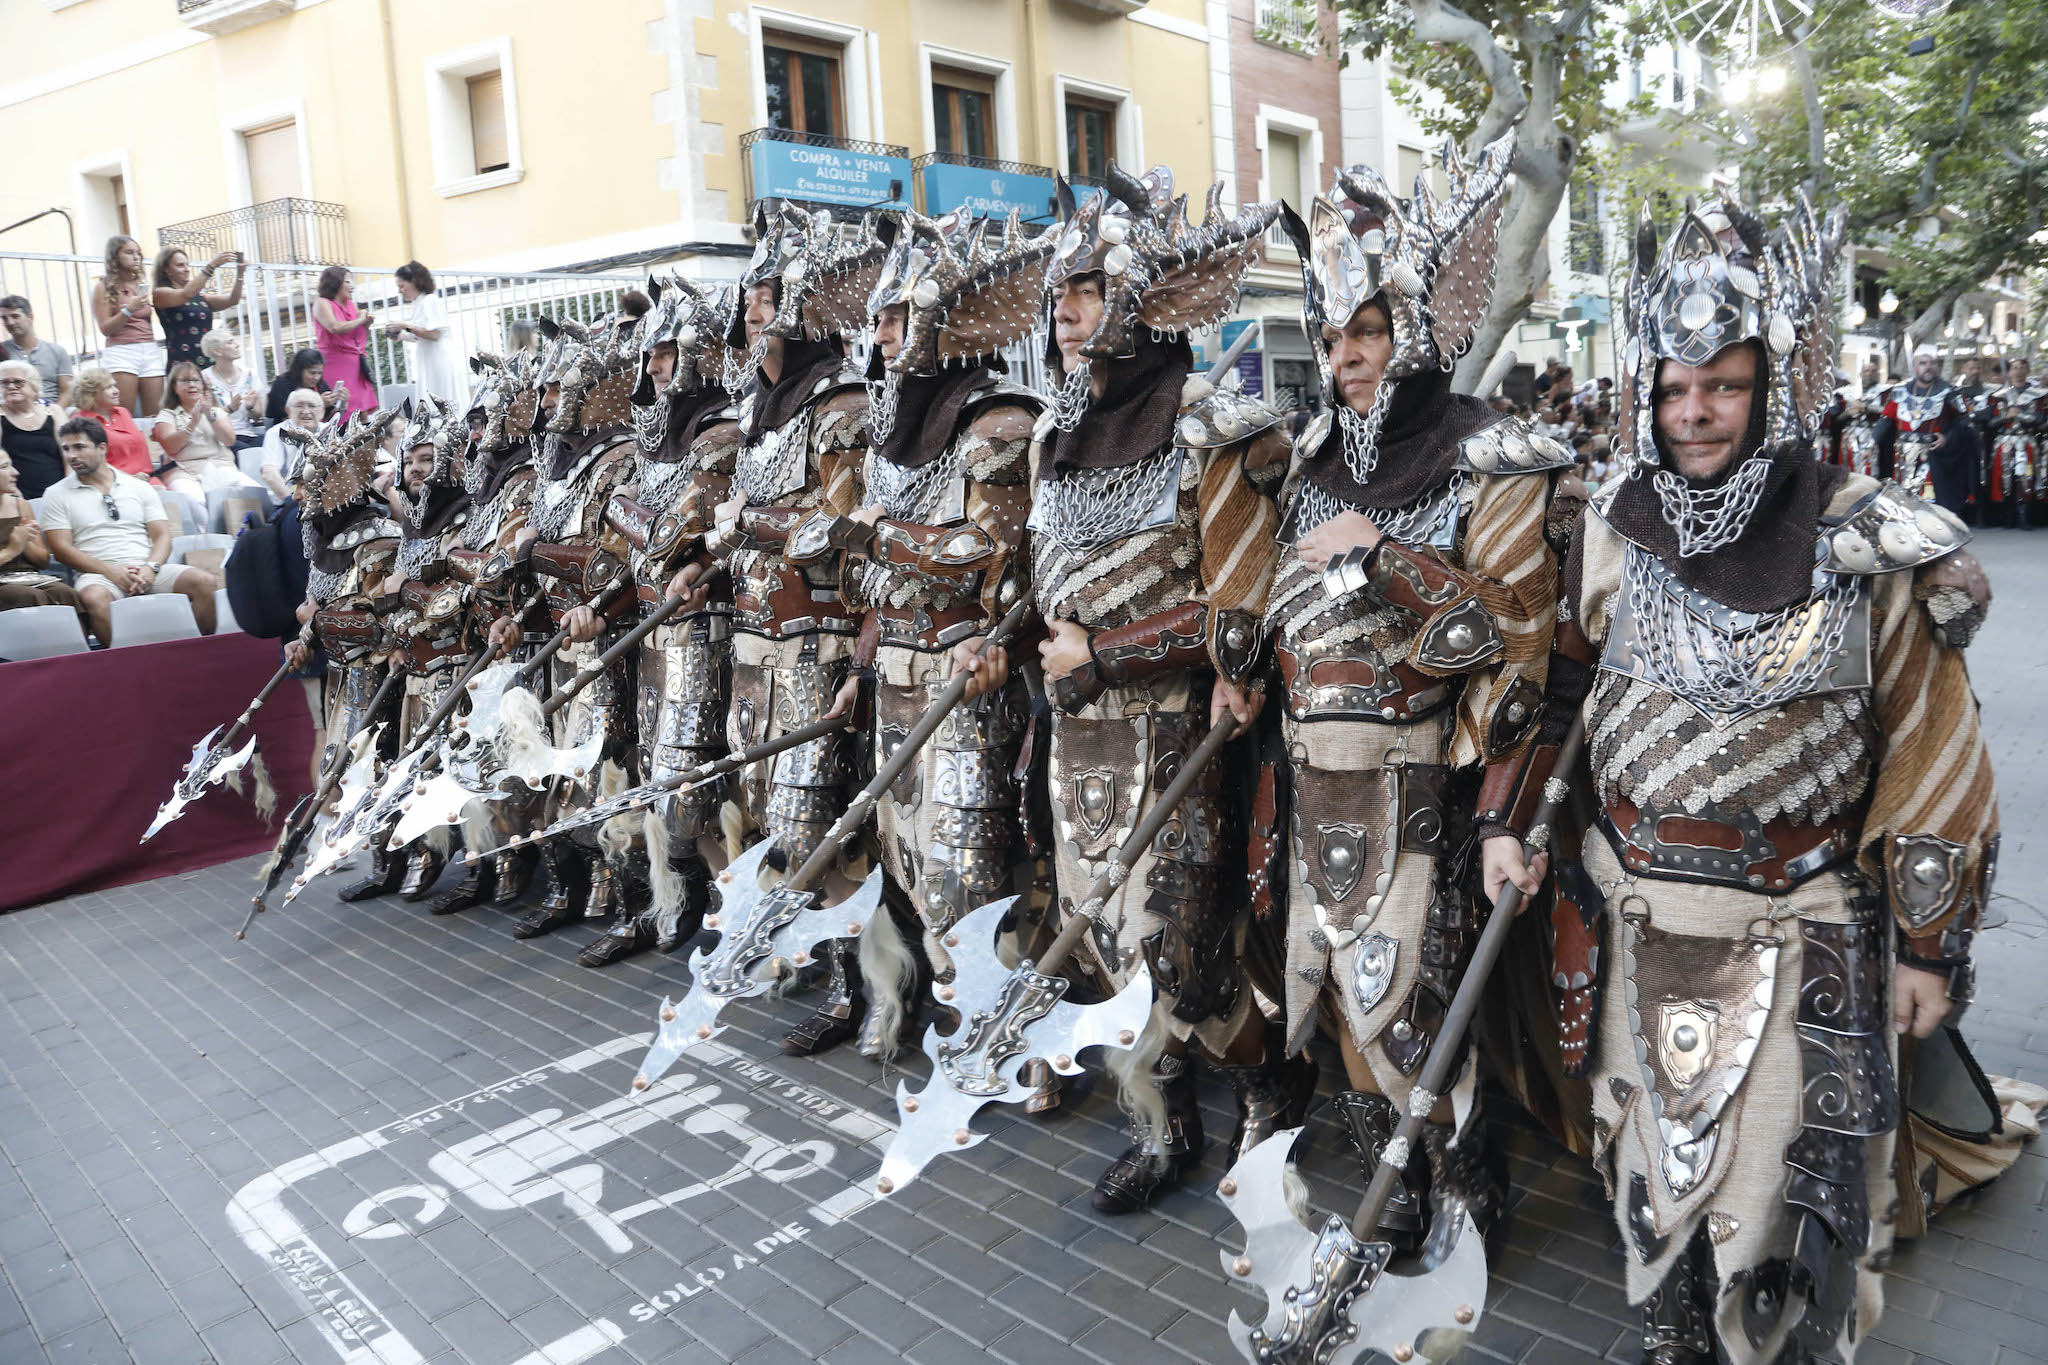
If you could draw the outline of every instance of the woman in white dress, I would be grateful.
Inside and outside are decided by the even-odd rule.
[[[436,291],[435,282],[428,268],[415,259],[400,267],[393,275],[405,306],[402,320],[385,324],[386,335],[403,338],[408,354],[408,368],[417,393],[445,400],[459,412],[466,406],[467,396],[463,360],[453,334],[447,304]]]

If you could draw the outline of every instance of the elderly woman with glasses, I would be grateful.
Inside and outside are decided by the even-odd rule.
[[[62,414],[55,406],[41,402],[41,376],[27,361],[11,360],[0,364],[0,450],[11,458],[22,498],[40,497],[46,488],[63,477],[65,472],[55,433]]]

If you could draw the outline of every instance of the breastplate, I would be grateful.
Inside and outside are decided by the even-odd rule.
[[[583,455],[561,479],[547,480],[535,491],[528,523],[542,542],[560,543],[567,529],[587,499],[589,490],[585,485],[585,477],[597,460],[611,448],[610,443],[598,445]]]
[[[812,408],[807,405],[790,421],[742,444],[737,458],[733,486],[744,494],[747,504],[757,506],[773,505],[805,486]]]
[[[1789,607],[1765,613],[1737,611],[1686,585],[1655,556],[1632,544],[1626,550],[1621,587],[1601,663],[1602,669],[1636,678],[1685,701],[1718,725],[1799,697],[1834,691],[1868,689],[1872,684],[1871,596],[1867,577],[1816,570],[1812,596]]]
[[[1902,390],[1895,399],[1898,421],[1909,432],[1934,429],[1933,424],[1938,423],[1945,409],[1947,393],[1945,389],[1922,395],[1916,395]]]

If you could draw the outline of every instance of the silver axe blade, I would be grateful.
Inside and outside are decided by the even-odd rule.
[[[163,828],[181,816],[187,806],[208,788],[224,781],[247,764],[255,753],[257,741],[253,733],[240,749],[224,754],[216,754],[213,747],[227,726],[218,726],[197,743],[172,793],[161,806],[139,842],[145,843]]]
[[[316,876],[324,874],[346,858],[358,845],[353,838],[353,825],[371,806],[377,783],[376,753],[383,724],[379,723],[371,732],[371,737],[342,775],[336,793],[336,813],[320,831],[317,841],[310,844],[305,864],[290,884],[285,899],[288,904]]]
[[[716,1020],[723,1008],[735,1000],[762,996],[774,985],[777,958],[797,968],[809,965],[815,946],[834,938],[859,937],[881,904],[881,870],[878,864],[853,894],[834,907],[820,905],[813,894],[780,884],[765,890],[759,884],[761,868],[775,841],[763,839],[727,866],[715,883],[720,902],[717,914],[706,916],[703,927],[721,932],[719,943],[709,951],[695,949],[689,964],[694,983],[680,1004],[663,998],[656,1036],[631,1086],[640,1092],[659,1079],[684,1051],[723,1032]]]
[[[1246,1231],[1244,1252],[1221,1251],[1222,1268],[1232,1281],[1262,1290],[1268,1303],[1264,1317],[1254,1326],[1233,1310],[1226,1329],[1243,1358],[1261,1365],[1350,1365],[1372,1351],[1398,1361],[1447,1361],[1463,1349],[1484,1308],[1488,1278],[1483,1240],[1460,1212],[1449,1253],[1432,1269],[1391,1268],[1392,1250],[1385,1242],[1358,1240],[1340,1215],[1330,1214],[1318,1228],[1303,1224],[1290,1196],[1289,1159],[1301,1127],[1278,1132],[1242,1155],[1218,1186],[1221,1200]]]
[[[965,1016],[955,1034],[941,1035],[936,1025],[928,1026],[922,1046],[934,1072],[922,1091],[913,1093],[905,1081],[898,1086],[899,1126],[887,1150],[874,1189],[883,1197],[905,1188],[940,1153],[965,1151],[986,1137],[969,1129],[969,1120],[985,1103],[1025,1103],[1036,1088],[1020,1080],[1021,1068],[1038,1058],[1062,1075],[1080,1074],[1079,1052],[1088,1047],[1132,1048],[1151,1014],[1153,984],[1141,964],[1125,987],[1109,1000],[1088,1007],[1065,1001],[1068,979],[1039,973],[1027,958],[1014,970],[1002,966],[995,949],[1001,921],[1019,898],[1011,897],[985,905],[960,919],[943,938],[956,970],[951,984],[934,986],[935,999],[949,1006],[957,999],[994,1002]]]

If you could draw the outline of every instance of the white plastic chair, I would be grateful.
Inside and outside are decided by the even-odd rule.
[[[160,594],[124,598],[112,602],[110,610],[110,627],[115,647],[122,647],[198,637],[200,633],[190,600],[181,594],[168,591]]]
[[[74,608],[63,605],[44,605],[0,611],[0,660],[13,661],[35,659],[87,652],[89,647]]]
[[[231,552],[235,543],[235,537],[227,534],[209,533],[174,536],[170,563],[185,564],[188,552],[197,549],[218,549]]]
[[[225,588],[215,590],[214,597],[216,612],[215,634],[241,633],[242,629],[236,619],[228,599],[228,594]]]

